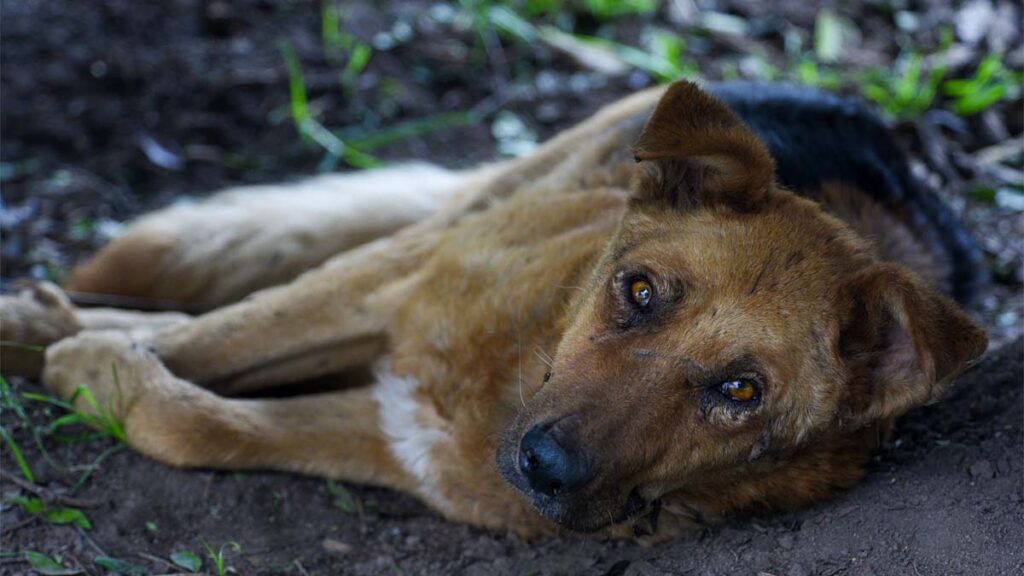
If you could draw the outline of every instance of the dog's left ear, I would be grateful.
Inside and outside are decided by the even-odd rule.
[[[724,204],[741,211],[751,211],[762,199],[774,182],[774,163],[766,147],[724,104],[704,92],[691,82],[679,81],[670,86],[662,97],[633,148],[635,158],[640,163],[635,174],[633,186],[634,199],[639,202],[662,202],[679,209],[688,209],[703,205]]]
[[[854,371],[847,417],[856,425],[879,419],[899,416],[911,409],[938,400],[969,362],[982,354],[988,345],[985,331],[977,325],[952,301],[928,286],[902,266],[890,262],[872,266],[856,275],[846,288],[854,303],[849,317],[840,331],[839,348],[846,366]]]

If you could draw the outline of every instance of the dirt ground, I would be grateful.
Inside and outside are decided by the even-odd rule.
[[[991,350],[944,401],[907,415],[861,485],[831,502],[795,513],[735,520],[660,546],[566,539],[527,542],[442,521],[415,499],[388,491],[348,485],[338,492],[322,480],[272,473],[233,474],[169,469],[116,446],[111,439],[66,444],[47,428],[62,410],[25,399],[27,422],[5,404],[0,419],[34,471],[35,485],[24,482],[8,444],[0,452],[0,575],[33,573],[24,553],[31,550],[57,558],[74,574],[181,572],[168,558],[185,549],[204,558],[203,571],[215,571],[202,542],[224,548],[225,565],[238,574],[559,574],[632,575],[678,574],[865,575],[1024,574],[1024,386],[1022,303],[1024,227],[1020,197],[1024,111],[1018,96],[971,116],[954,115],[948,100],[937,101],[925,113],[893,123],[920,176],[934,184],[981,242],[994,276],[971,311],[990,330]],[[475,110],[476,122],[408,137],[371,152],[384,161],[414,158],[462,167],[544,139],[592,113],[597,107],[654,81],[644,73],[596,71],[541,42],[500,41],[465,24],[467,7],[484,3],[343,2],[342,30],[373,46],[370,61],[354,78],[339,80],[342,66],[324,50],[319,1],[177,0],[173,2],[1,0],[0,5],[0,234],[0,275],[4,284],[25,277],[60,280],[74,263],[117,233],[120,224],[145,211],[231,185],[282,180],[312,174],[324,166],[324,150],[300,139],[289,116],[289,81],[280,44],[285,39],[301,63],[313,115],[328,128],[354,127],[358,135],[441,113]],[[793,67],[787,45],[812,43],[818,10],[811,2],[670,1],[654,14],[619,17],[612,24],[578,12],[573,30],[638,45],[650,25],[677,31],[688,39],[685,52],[707,79],[757,76],[751,53],[784,71]],[[836,14],[859,30],[837,65],[893,67],[901,51],[936,49],[943,26],[954,30],[950,74],[971,70],[987,52],[1005,51],[1007,64],[1018,71],[1024,63],[1019,8],[1008,2],[968,2],[953,8],[935,0],[837,4]],[[56,524],[24,512],[11,499],[34,496],[83,510],[92,528]],[[35,382],[11,379],[15,393],[42,391]],[[104,568],[98,557],[118,559],[121,568]],[[96,469],[78,489],[71,488],[93,464]],[[724,17],[700,20],[691,7]]]

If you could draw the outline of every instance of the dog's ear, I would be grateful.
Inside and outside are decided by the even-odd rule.
[[[839,347],[844,363],[852,372],[848,418],[856,425],[879,419],[899,416],[912,408],[937,400],[969,362],[982,354],[987,346],[987,335],[952,301],[928,286],[904,267],[889,262],[874,265],[859,273],[845,287],[854,305],[839,334]]]
[[[682,209],[717,203],[724,203],[740,211],[753,210],[774,182],[774,163],[766,147],[724,104],[704,92],[691,82],[679,81],[670,86],[662,97],[633,148],[634,156],[639,163],[633,182],[633,197],[637,202],[657,201]]]

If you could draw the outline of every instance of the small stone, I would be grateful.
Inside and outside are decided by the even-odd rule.
[[[777,542],[780,547],[786,550],[791,550],[794,545],[794,537],[790,534],[784,534],[778,538]]]
[[[979,460],[972,464],[969,469],[970,475],[976,478],[993,478],[995,475],[994,469],[991,463],[987,460]]]
[[[329,554],[335,556],[342,556],[346,555],[352,551],[353,547],[349,544],[342,541],[330,538],[323,539],[322,545],[323,549]]]

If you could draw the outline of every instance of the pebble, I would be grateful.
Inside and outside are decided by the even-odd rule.
[[[969,469],[970,475],[976,478],[993,478],[995,475],[994,469],[991,463],[987,460],[979,460],[972,464]]]
[[[349,544],[342,541],[330,538],[325,538],[322,543],[323,548],[328,554],[336,556],[342,556],[346,555],[353,550],[353,547]]]

